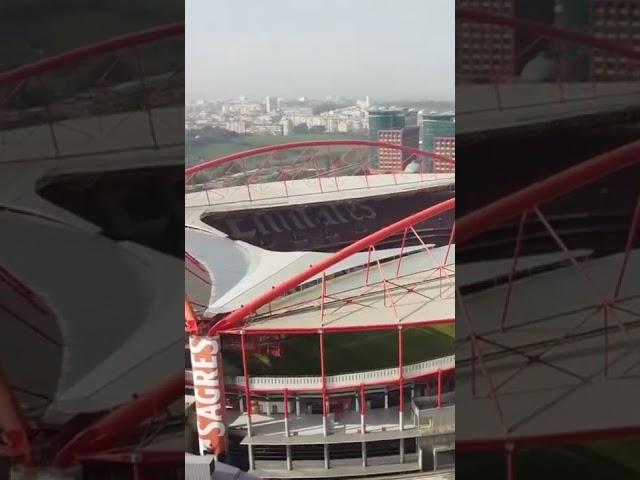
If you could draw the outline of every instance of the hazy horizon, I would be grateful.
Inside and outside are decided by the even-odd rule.
[[[348,98],[363,98],[367,95],[377,101],[428,100],[454,102],[455,37],[454,4],[451,0],[347,0],[325,0],[315,3],[290,0],[189,0],[186,4],[186,80],[187,100],[229,98],[245,95],[249,98],[262,98],[268,95],[292,98],[303,96],[320,99],[336,95]]]

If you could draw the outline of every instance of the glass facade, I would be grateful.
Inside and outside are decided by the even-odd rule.
[[[438,137],[455,137],[455,115],[440,114],[438,115],[423,115],[422,119],[423,133],[423,144],[422,148],[427,151],[435,151],[435,139]]]
[[[369,134],[371,141],[378,141],[378,132],[382,130],[398,130],[404,128],[405,124],[405,113],[403,110],[395,109],[390,109],[386,110],[370,110],[368,115],[369,123]]]

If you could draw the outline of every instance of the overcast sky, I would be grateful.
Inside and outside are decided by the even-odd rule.
[[[351,98],[362,98],[367,95],[378,100],[454,100],[454,31],[454,0],[186,0],[186,63],[187,99],[222,99],[245,95],[249,97],[279,96],[324,98],[328,95],[339,95]]]

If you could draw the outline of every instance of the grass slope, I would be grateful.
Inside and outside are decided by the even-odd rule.
[[[304,141],[327,140],[365,139],[366,136],[355,134],[336,134],[296,134],[284,136],[260,135],[242,135],[225,142],[218,142],[205,145],[191,145],[187,142],[186,149],[186,164],[191,165],[199,163],[206,160],[211,160],[223,156],[264,146],[271,145]]]

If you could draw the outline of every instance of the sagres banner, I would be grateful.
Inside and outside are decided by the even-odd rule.
[[[195,394],[197,423],[200,453],[203,454],[208,451],[217,455],[223,453],[226,447],[226,427],[224,422],[225,404],[224,385],[222,369],[221,346],[220,336],[208,337],[190,336],[189,340],[192,366],[194,394]]]

